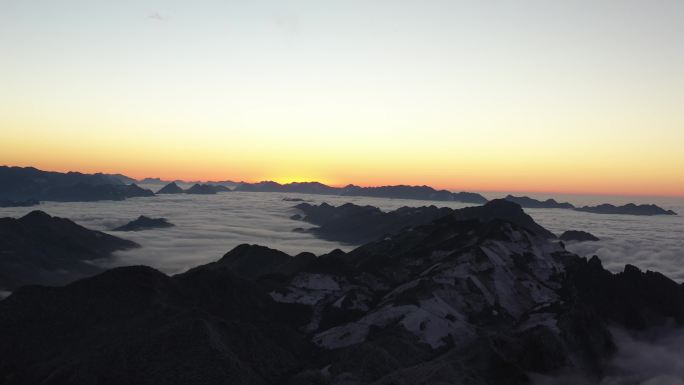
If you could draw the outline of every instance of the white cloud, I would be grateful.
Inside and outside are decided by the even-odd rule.
[[[607,363],[605,378],[597,382],[584,378],[566,374],[555,376],[545,376],[533,375],[533,385],[684,385],[684,329],[668,329],[656,329],[636,334],[619,329],[611,330],[618,349],[615,356]]]
[[[422,206],[430,204],[458,208],[471,205],[457,202],[431,202],[410,200],[294,194],[229,192],[213,195],[164,195],[147,198],[136,198],[118,202],[92,202],[68,203],[48,202],[34,208],[0,208],[0,216],[19,216],[37,208],[52,214],[69,218],[87,227],[99,230],[108,230],[143,215],[168,218],[177,227],[136,232],[114,234],[141,243],[142,248],[117,254],[107,265],[146,264],[171,274],[204,263],[214,261],[240,243],[254,243],[276,248],[291,254],[308,251],[318,254],[326,253],[335,248],[350,250],[350,246],[317,239],[312,234],[291,232],[295,227],[311,227],[306,223],[289,219],[297,202],[283,201],[283,197],[302,198],[313,204],[325,202],[335,205],[350,202],[361,205],[373,205],[385,210],[391,210],[404,206]],[[557,234],[572,229],[588,231],[600,237],[602,241],[566,245],[568,249],[581,255],[598,255],[608,270],[622,271],[627,262],[642,268],[658,271],[680,282],[684,279],[684,216],[643,217],[594,214],[555,209],[526,209],[528,213],[542,225]],[[684,213],[683,207],[668,207]]]

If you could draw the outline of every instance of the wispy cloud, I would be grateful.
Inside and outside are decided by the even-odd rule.
[[[163,15],[158,12],[153,12],[149,14],[148,14],[147,18],[148,20],[161,21],[166,21],[167,19],[167,17]]]

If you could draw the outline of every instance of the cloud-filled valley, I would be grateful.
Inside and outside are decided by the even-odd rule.
[[[335,205],[350,202],[361,205],[372,205],[388,211],[404,206],[422,206],[431,204],[459,208],[470,205],[457,202],[437,202],[374,198],[295,194],[232,192],[213,195],[163,195],[147,198],[135,198],[123,201],[79,202],[70,203],[46,202],[37,207],[0,208],[0,216],[21,216],[34,209],[40,209],[54,215],[69,218],[86,227],[97,230],[108,231],[142,215],[167,218],[176,227],[114,234],[141,244],[142,248],[115,253],[113,259],[100,262],[106,267],[143,264],[151,266],[170,274],[181,272],[194,266],[216,260],[232,248],[243,243],[259,244],[275,248],[293,255],[306,251],[319,255],[337,248],[350,251],[354,246],[318,239],[312,234],[291,231],[298,227],[312,227],[309,224],[289,218],[297,212],[293,207],[296,203],[283,198],[299,198],[315,204],[325,202]],[[569,250],[583,256],[598,255],[609,270],[621,271],[626,263],[661,272],[678,281],[684,281],[684,267],[679,261],[684,252],[684,216],[639,217],[620,215],[602,215],[558,209],[525,209],[529,214],[543,226],[557,234],[573,229],[585,230],[599,237],[600,242],[570,243],[566,245]],[[684,203],[664,206],[684,213]]]

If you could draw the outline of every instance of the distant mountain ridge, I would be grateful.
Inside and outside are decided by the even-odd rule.
[[[191,194],[212,195],[221,192],[228,192],[232,191],[227,187],[220,185],[201,184],[197,183],[192,186],[183,192],[187,194]]]
[[[504,199],[518,204],[525,208],[554,208],[573,209],[576,207],[568,202],[560,203],[553,199],[549,199],[542,201],[532,198],[525,196],[519,196],[507,195]]]
[[[77,172],[70,172],[66,173],[43,171],[32,167],[14,167],[0,166],[0,199],[11,201],[25,201],[29,200],[46,201],[87,201],[110,200],[122,200],[133,197],[145,197],[155,195],[152,191],[141,188],[135,184],[125,184],[134,179],[118,174],[113,175],[100,173],[94,174],[85,174]]]
[[[173,180],[165,180],[160,178],[154,177],[148,177],[136,181],[145,184],[168,184],[172,183],[195,184],[199,184],[220,185],[228,187],[233,187],[238,185],[244,182],[237,182],[229,180],[217,181],[188,181],[179,179]]]
[[[148,197],[156,195],[150,190],[144,189],[135,184],[136,180],[122,174],[85,174],[77,172],[64,173],[44,171],[31,167],[18,167],[0,166],[0,206],[8,207],[26,205],[38,201],[81,201],[122,200],[134,197]],[[355,196],[397,199],[407,199],[433,201],[453,201],[478,204],[485,204],[489,200],[479,193],[465,192],[451,192],[447,190],[438,190],[428,186],[393,185],[389,186],[363,187],[351,184],[344,187],[332,187],[319,182],[297,182],[282,184],[272,181],[264,181],[256,183],[225,181],[197,182],[183,193],[212,194],[225,191],[271,192],[347,196]],[[651,204],[628,204],[620,206],[605,204],[594,206],[577,207],[567,202],[560,203],[553,199],[543,201],[525,196],[508,195],[504,199],[514,202],[525,208],[550,208],[569,209],[600,214],[645,215],[678,215],[673,211]],[[151,184],[167,184],[159,193],[180,193],[178,183],[191,183],[178,180],[171,182],[164,181],[159,178],[146,178],[137,182]]]
[[[617,206],[610,204],[603,204],[596,206],[585,206],[574,210],[599,214],[614,214],[637,215],[643,216],[664,215],[676,215],[678,214],[671,210],[666,210],[654,204],[646,204],[638,205],[631,203],[621,206]]]
[[[544,201],[539,200],[525,196],[519,196],[507,195],[504,199],[518,204],[525,208],[551,208],[568,209],[599,214],[609,214],[632,215],[644,216],[665,215],[677,215],[677,213],[671,210],[666,210],[654,204],[642,204],[638,205],[631,203],[620,206],[616,206],[611,204],[602,204],[595,206],[576,207],[568,202],[560,203],[553,199],[548,199]]]
[[[428,200],[437,201],[457,201],[467,203],[471,203],[482,204],[488,202],[485,197],[477,193],[461,192],[455,193],[445,190],[437,190],[428,186],[413,186],[403,185],[368,187],[362,187],[351,184],[341,188],[329,186],[318,182],[297,182],[282,184],[271,181],[264,181],[256,183],[242,183],[235,188],[235,191],[266,192],[296,193],[325,195],[356,196],[401,199]]]
[[[170,183],[166,185],[157,191],[156,194],[180,194],[184,193],[184,190],[175,183],[177,182],[170,182]]]

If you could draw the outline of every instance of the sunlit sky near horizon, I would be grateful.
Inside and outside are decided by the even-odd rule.
[[[540,191],[574,193],[684,195],[684,2],[679,0],[551,1],[353,1],[68,1],[0,0],[0,164],[30,166],[49,170],[123,173],[137,178],[265,180],[288,181],[317,180],[334,185],[427,184],[436,187],[476,191]]]

